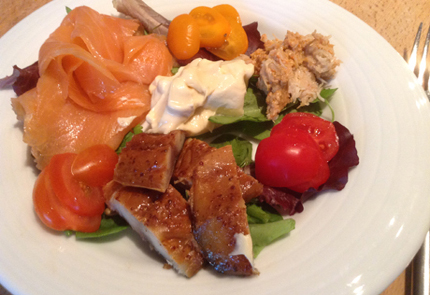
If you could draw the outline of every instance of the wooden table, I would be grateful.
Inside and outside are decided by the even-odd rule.
[[[410,0],[406,1],[394,0],[331,0],[357,16],[377,31],[381,35],[403,56],[408,56],[413,43],[414,35],[420,22],[424,22],[426,30],[430,23],[430,0]],[[0,5],[0,37],[27,15],[51,0],[1,0]],[[405,270],[381,295],[408,295],[408,270]],[[0,295],[8,295],[10,294],[0,286]]]

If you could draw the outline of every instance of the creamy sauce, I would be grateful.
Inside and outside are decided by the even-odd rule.
[[[180,68],[174,76],[169,77],[157,76],[150,86],[151,97],[151,109],[142,125],[143,131],[166,134],[173,130],[178,129],[187,131],[190,136],[210,131],[217,126],[208,121],[208,117],[218,114],[238,116],[243,115],[243,106],[248,82],[254,71],[254,65],[246,64],[243,60],[221,61],[215,62],[203,59],[196,59],[189,64]]]
[[[253,254],[252,239],[250,234],[245,235],[242,233],[236,233],[234,236],[236,240],[235,249],[229,254],[230,256],[239,255],[244,255],[248,260],[251,263],[252,267],[254,263],[253,258]]]

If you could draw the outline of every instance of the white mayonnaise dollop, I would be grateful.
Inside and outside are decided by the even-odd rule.
[[[229,61],[211,61],[199,58],[180,68],[173,77],[157,76],[151,84],[149,89],[152,95],[151,102],[151,109],[142,125],[144,131],[149,132],[166,134],[175,129],[187,131],[190,136],[212,130],[216,126],[207,120],[211,116],[219,114],[239,116],[243,114],[243,107],[248,81],[253,74],[255,67],[251,64],[247,64],[242,60],[237,59]]]

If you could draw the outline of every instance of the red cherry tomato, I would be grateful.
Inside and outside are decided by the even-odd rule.
[[[311,136],[305,133],[279,133],[271,136],[261,141],[257,147],[255,159],[255,168],[256,178],[262,183],[268,186],[277,187],[285,187],[298,192],[303,192],[310,188],[317,188],[327,180],[330,174],[327,161],[324,159],[321,151]]]
[[[34,187],[33,194],[33,202],[36,214],[45,225],[52,229],[60,231],[68,230],[72,230],[84,232],[93,232],[99,229],[101,221],[101,215],[89,217],[87,216],[81,216],[75,213],[70,210],[60,202],[50,186],[47,178],[48,174],[47,170],[49,165],[39,175]]]
[[[339,150],[339,140],[334,126],[331,122],[309,113],[297,112],[295,113],[290,113],[285,116],[280,123],[274,126],[271,132],[271,135],[280,133],[303,132],[308,133],[313,138],[320,148],[326,161],[330,161]]]
[[[98,186],[103,186],[113,179],[114,171],[116,165],[118,161],[118,155],[114,150],[107,145],[103,144],[99,144],[86,149],[78,154],[72,163],[71,170],[75,179],[88,185],[93,187]]]
[[[71,171],[72,163],[78,155],[71,153],[66,153],[55,155],[50,160],[48,172],[49,184],[60,201],[72,211],[79,215],[90,216],[100,215],[104,212],[105,206],[105,202],[101,187],[91,187],[75,179]]]

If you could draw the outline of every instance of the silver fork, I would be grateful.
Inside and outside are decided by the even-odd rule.
[[[430,230],[426,235],[424,242],[411,263],[412,287],[412,295],[430,295],[430,274],[429,270],[430,260],[430,249],[429,242]],[[417,61],[418,51],[423,24],[421,23],[417,32],[410,58],[408,64],[412,71],[416,74],[428,97],[430,100],[430,95],[429,86],[430,82],[429,73],[427,65],[427,57],[429,48],[430,36],[430,27],[429,27],[425,41],[421,60],[418,65]]]
[[[420,63],[417,63],[418,59],[418,50],[422,31],[423,23],[420,23],[414,42],[411,54],[408,63],[410,68],[417,76],[419,81],[424,88],[430,100],[430,93],[429,88],[430,80],[429,73],[427,65],[427,57],[429,49],[430,35],[430,26],[427,33]]]

